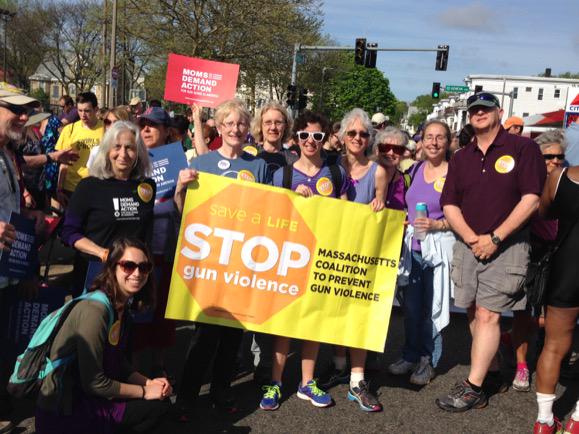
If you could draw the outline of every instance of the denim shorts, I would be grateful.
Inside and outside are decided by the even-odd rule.
[[[499,246],[498,250],[490,260],[481,261],[475,257],[471,249],[463,242],[459,240],[454,244],[451,271],[451,276],[455,286],[455,307],[467,308],[475,304],[494,312],[526,310],[526,295],[523,288],[523,284],[528,267],[530,247],[528,240],[528,232],[524,231],[514,235]]]

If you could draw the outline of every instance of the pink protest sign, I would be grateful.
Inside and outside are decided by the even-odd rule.
[[[236,88],[239,69],[239,65],[212,61],[184,56],[171,53],[168,57],[168,63],[164,99],[188,105],[194,103],[207,107],[216,107],[222,102],[234,97]]]

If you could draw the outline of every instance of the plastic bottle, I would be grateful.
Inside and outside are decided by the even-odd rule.
[[[428,213],[427,206],[427,204],[423,202],[418,202],[416,205],[416,218],[422,218],[427,217]],[[425,239],[426,235],[426,231],[424,230],[419,230],[415,228],[414,237],[417,240],[422,241]]]

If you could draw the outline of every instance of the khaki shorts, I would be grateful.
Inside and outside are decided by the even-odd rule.
[[[469,247],[463,242],[459,240],[454,244],[451,271],[451,276],[455,286],[455,306],[463,308],[467,308],[475,304],[494,312],[526,310],[526,295],[523,289],[523,283],[528,268],[530,247],[528,240],[528,232],[524,231],[504,241],[490,261],[481,261],[476,258]]]

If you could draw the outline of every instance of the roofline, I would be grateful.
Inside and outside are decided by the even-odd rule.
[[[524,76],[514,75],[506,75],[484,74],[472,74],[465,77],[464,81],[471,81],[474,79],[480,79],[503,80],[513,81],[520,80],[530,81],[547,82],[556,82],[574,84],[579,84],[579,79],[573,79],[553,77]]]

